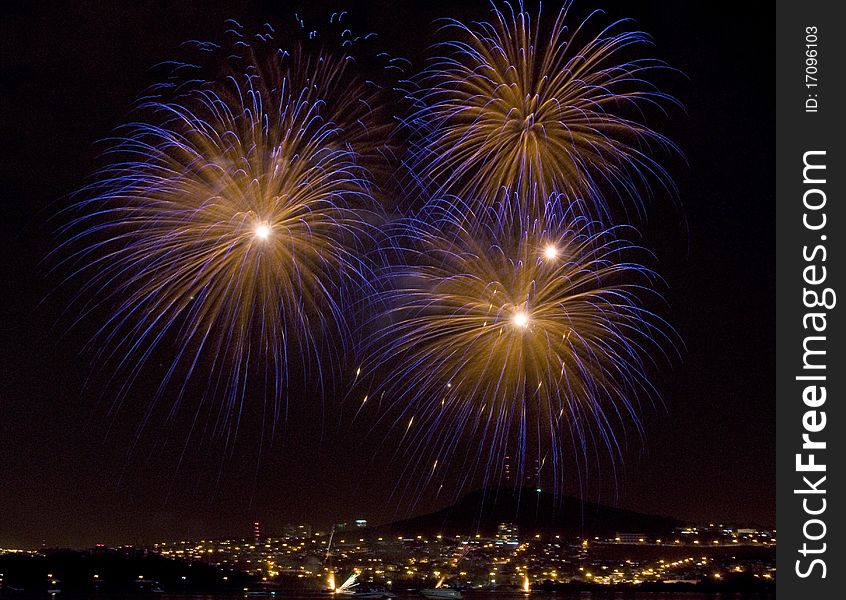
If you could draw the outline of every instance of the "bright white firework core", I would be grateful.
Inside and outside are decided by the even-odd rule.
[[[514,313],[512,318],[514,325],[518,327],[525,328],[528,326],[529,317],[525,311],[518,311]]]
[[[544,250],[544,256],[549,260],[554,260],[558,255],[558,250],[556,246],[552,244],[548,244]]]
[[[262,240],[267,240],[269,236],[271,231],[269,226],[265,224],[258,224],[255,228],[254,232],[256,237]]]

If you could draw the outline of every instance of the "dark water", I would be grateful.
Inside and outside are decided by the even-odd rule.
[[[662,592],[601,591],[569,592],[535,592],[528,596],[518,592],[488,592],[471,590],[463,592],[464,600],[775,600],[775,593],[738,593]],[[94,594],[25,594],[5,595],[0,592],[0,598],[27,600],[307,600],[330,599],[334,597],[324,594],[278,591],[272,596],[246,596],[242,594],[178,594],[158,593]],[[418,594],[405,594],[399,593],[397,600],[423,600]]]

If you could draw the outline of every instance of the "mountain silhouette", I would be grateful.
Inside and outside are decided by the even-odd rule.
[[[379,535],[443,535],[447,536],[477,534],[484,536],[494,536],[500,523],[510,523],[518,525],[521,536],[539,534],[558,534],[570,536],[597,536],[618,533],[641,533],[649,536],[666,534],[687,523],[677,519],[641,513],[588,502],[572,496],[558,496],[531,488],[485,488],[468,493],[454,504],[438,511],[371,528],[369,532]]]

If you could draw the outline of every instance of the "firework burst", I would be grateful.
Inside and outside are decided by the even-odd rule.
[[[457,201],[433,203],[425,220],[410,220],[397,239],[407,261],[390,274],[395,285],[388,293],[389,314],[384,316],[371,340],[371,359],[365,362],[366,370],[388,365],[391,375],[381,391],[393,403],[397,426],[405,431],[412,464],[431,480],[443,475],[441,467],[457,452],[463,455],[466,477],[472,477],[481,466],[487,481],[501,477],[495,467],[505,455],[516,456],[522,466],[528,450],[540,457],[549,457],[558,476],[567,440],[573,442],[577,455],[585,455],[590,441],[601,443],[616,457],[621,450],[615,433],[630,420],[638,423],[638,398],[654,397],[647,373],[654,358],[672,339],[671,329],[642,303],[645,296],[654,295],[655,274],[641,265],[621,258],[640,249],[578,216],[577,207],[561,213],[562,199],[552,196],[538,213],[520,207],[516,199],[494,215],[478,213]]]
[[[159,389],[177,377],[187,383],[201,367],[212,398],[225,397],[222,424],[236,416],[246,393],[248,378],[264,379],[264,392],[278,400],[285,394],[291,357],[320,376],[326,361],[325,332],[335,339],[346,340],[349,294],[367,280],[359,251],[373,230],[375,206],[369,164],[386,128],[374,107],[373,91],[350,71],[349,57],[303,50],[280,51],[273,43],[270,29],[251,42],[233,25],[236,42],[230,47],[196,43],[215,73],[208,79],[197,78],[206,65],[178,63],[166,83],[154,87],[139,107],[140,120],[125,127],[109,152],[112,161],[74,206],[61,251],[69,252],[74,278],[85,282],[80,298],[86,303],[83,312],[103,307],[112,313],[96,338],[99,362],[110,359],[129,370],[128,387],[154,352],[173,356]]]
[[[658,71],[669,68],[662,62],[647,58],[630,58],[651,43],[647,34],[628,28],[628,21],[618,21],[605,26],[595,26],[602,13],[595,10],[585,20],[571,25],[569,2],[565,4],[547,32],[541,28],[541,14],[534,21],[521,3],[515,8],[506,3],[502,9],[494,3],[492,22],[464,23],[449,19],[442,29],[451,38],[435,47],[440,55],[424,73],[418,91],[412,94],[419,107],[410,120],[411,127],[421,134],[411,162],[421,182],[438,197],[447,192],[487,207],[500,198],[503,187],[523,197],[549,198],[551,193],[560,193],[568,201],[591,200],[581,205],[594,218],[607,218],[609,209],[604,199],[609,197],[633,199],[637,210],[641,211],[640,194],[654,181],[672,185],[663,168],[651,157],[656,150],[675,149],[671,142],[648,126],[643,110],[676,102],[648,81]]]

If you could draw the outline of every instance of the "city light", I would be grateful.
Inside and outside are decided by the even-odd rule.
[[[252,527],[244,538],[188,540],[155,544],[150,550],[161,556],[177,560],[200,561],[226,570],[217,581],[239,583],[230,573],[240,571],[267,585],[289,584],[296,579],[309,589],[331,591],[335,597],[350,596],[369,587],[442,589],[441,600],[454,600],[452,590],[496,584],[509,586],[520,594],[534,594],[532,580],[562,583],[575,580],[594,585],[637,585],[650,582],[722,581],[729,585],[734,574],[746,573],[764,582],[775,579],[775,531],[721,526],[678,528],[674,534],[685,537],[676,544],[665,536],[622,531],[603,536],[571,537],[564,534],[521,532],[518,523],[499,523],[495,534],[448,535],[415,531],[388,537],[336,536],[331,547],[331,559],[327,553],[327,532],[313,531],[309,524],[286,525],[281,532],[262,531],[262,543],[256,545]],[[765,550],[773,558],[748,560],[721,552],[732,538],[740,545]],[[135,586],[160,586],[158,573],[139,569]],[[88,576],[94,590],[98,581],[115,581],[108,573],[99,570]],[[361,517],[335,527],[363,529]],[[56,588],[65,581],[49,572],[46,582]],[[181,576],[183,588],[195,578]],[[0,548],[0,555],[20,551]]]

